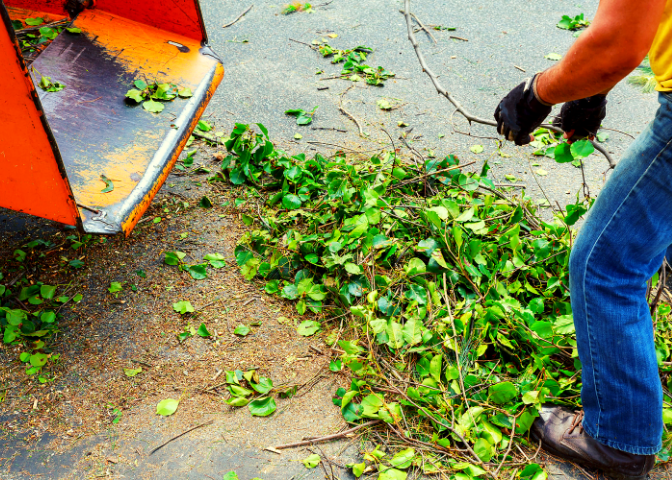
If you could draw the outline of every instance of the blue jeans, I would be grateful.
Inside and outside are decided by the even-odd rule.
[[[629,148],[602,190],[579,233],[570,257],[570,280],[571,298],[579,355],[582,365],[582,401],[585,414],[583,425],[586,432],[597,441],[619,450],[635,454],[655,454],[661,449],[663,397],[655,350],[652,322],[645,296],[648,281],[659,268],[672,242],[672,95],[661,93],[656,117]],[[672,248],[666,256],[672,262]]]

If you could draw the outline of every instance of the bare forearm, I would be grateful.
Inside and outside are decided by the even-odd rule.
[[[654,38],[664,6],[664,0],[650,0],[646,2],[638,2],[638,16],[629,15],[633,7],[633,0],[602,0],[594,22],[579,38],[559,63],[542,74],[537,80],[537,93],[543,101],[553,104],[561,103],[607,92],[632,71],[644,58]]]

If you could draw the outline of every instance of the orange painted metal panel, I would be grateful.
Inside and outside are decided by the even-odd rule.
[[[95,9],[115,14],[140,23],[201,41],[206,41],[206,37],[199,6],[196,0],[96,0]]]
[[[79,215],[56,146],[33,85],[23,63],[19,48],[11,28],[10,19],[4,6],[0,3],[0,62],[2,69],[0,81],[0,206],[72,225],[79,224]]]
[[[40,13],[48,12],[49,13],[66,15],[65,6],[68,0],[4,0],[4,4],[10,12],[10,16],[14,17],[12,10],[14,7],[30,11],[33,13],[27,16],[34,17],[41,16]]]
[[[165,180],[201,114],[222,78],[223,68],[217,56],[199,41],[145,25],[96,9],[89,9],[80,13],[72,24],[82,31],[77,35],[62,33],[34,62],[35,70],[65,84],[66,88],[58,93],[38,92],[64,158],[65,169],[77,203],[89,208],[82,211],[85,232],[98,233],[129,232]],[[168,83],[191,89],[194,97],[187,99],[179,98],[163,103],[165,110],[160,114],[152,114],[124,97],[137,78],[148,82]],[[114,190],[105,192],[103,176],[113,182]],[[39,82],[39,74],[32,72],[34,81]]]

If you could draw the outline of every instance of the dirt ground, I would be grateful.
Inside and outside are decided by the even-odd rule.
[[[190,441],[203,440],[208,451],[249,449],[257,455],[265,447],[296,441],[306,436],[321,436],[336,432],[345,425],[331,399],[335,390],[348,380],[329,371],[325,347],[319,336],[306,338],[296,334],[293,309],[241,278],[232,255],[236,240],[243,234],[240,212],[253,207],[254,197],[239,208],[233,207],[235,198],[246,198],[245,191],[216,190],[207,185],[208,174],[172,176],[131,238],[113,237],[74,252],[65,237],[73,233],[35,219],[5,219],[5,227],[22,222],[21,229],[3,239],[0,250],[4,259],[12,259],[12,252],[36,237],[54,243],[44,258],[26,259],[27,273],[19,282],[71,283],[84,295],[82,302],[65,310],[52,350],[61,354],[61,362],[53,368],[54,380],[42,385],[22,373],[25,368],[17,359],[19,349],[0,346],[0,384],[6,392],[1,409],[2,430],[0,444],[2,470],[13,479],[41,472],[42,468],[58,468],[62,473],[52,478],[84,478],[96,474],[122,474],[127,478],[156,478],[159,470],[168,478],[185,478],[169,465],[171,457],[184,448],[184,437],[149,457],[152,447],[198,424],[214,422],[189,434]],[[247,408],[234,409],[223,401],[227,397],[222,371],[254,369],[273,380],[275,386],[298,386],[298,393],[289,400],[278,399],[278,411],[270,418],[252,418]],[[208,279],[196,281],[176,267],[163,264],[166,250],[187,252],[186,262],[197,263],[208,253],[222,253],[228,265],[221,269],[208,268]],[[181,399],[177,413],[169,418],[156,416],[156,403],[166,398]],[[192,337],[181,343],[176,338],[189,324],[197,328],[203,322],[212,334],[211,338]],[[172,303],[188,299],[197,311],[183,316],[173,310]],[[9,260],[0,266],[9,279],[20,265]],[[238,324],[251,325],[251,333],[243,338],[232,333]],[[206,193],[216,206],[209,209],[196,206]],[[86,265],[78,271],[66,265],[73,258],[81,258]],[[124,284],[123,292],[114,294],[107,292],[112,281]],[[141,366],[143,372],[130,379],[122,369]],[[191,206],[185,211],[173,213],[185,201]],[[67,464],[52,465],[67,457]],[[201,156],[209,164],[210,153]],[[144,270],[146,278],[139,277],[138,270]]]

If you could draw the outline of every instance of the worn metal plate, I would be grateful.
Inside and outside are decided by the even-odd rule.
[[[94,9],[81,12],[73,25],[81,30],[81,34],[62,33],[35,61],[31,70],[34,82],[39,83],[41,74],[65,84],[67,88],[58,92],[39,92],[46,115],[61,152],[70,184],[84,222],[85,232],[97,233],[130,232],[169,173],[206,105],[223,76],[222,64],[212,51],[195,40],[151,27],[105,12]],[[159,114],[150,113],[138,105],[126,102],[125,95],[137,78],[148,82],[171,83],[192,89],[193,97],[164,102],[165,110]],[[115,189],[105,194],[103,176],[112,181]]]

